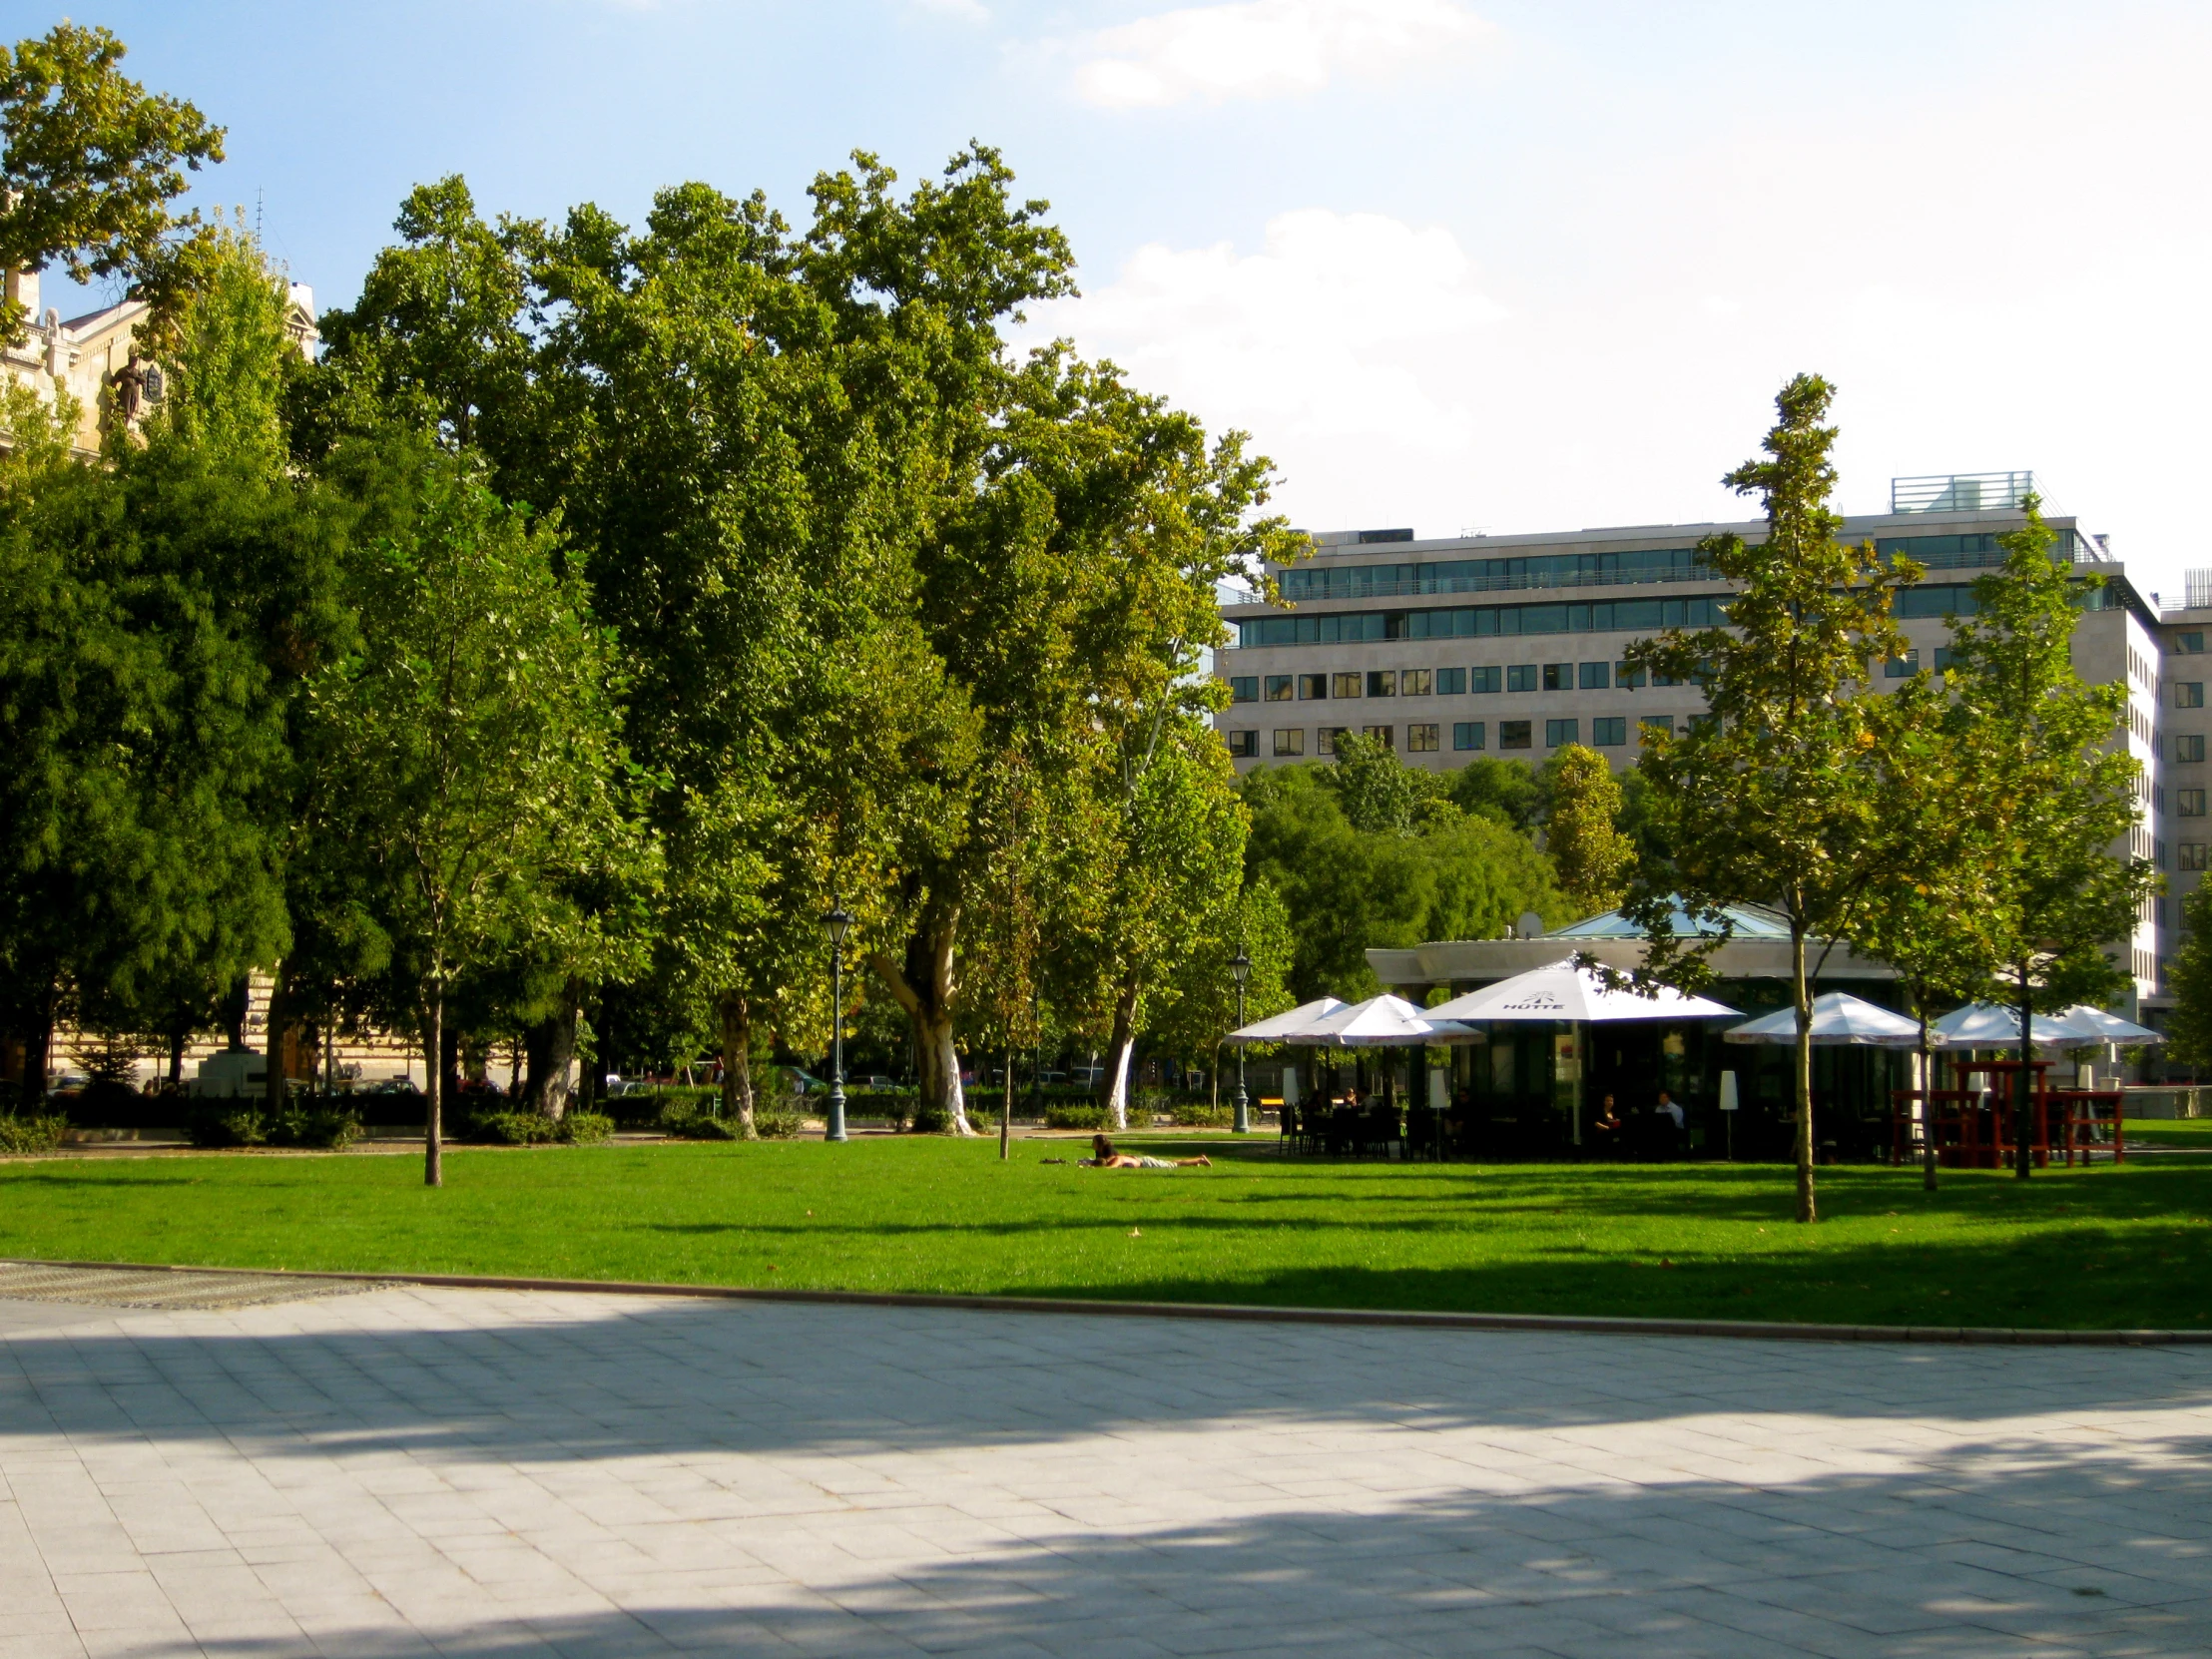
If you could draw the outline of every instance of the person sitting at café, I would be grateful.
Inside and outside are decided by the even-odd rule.
[[[1595,1144],[1601,1156],[1612,1156],[1617,1154],[1621,1146],[1624,1132],[1623,1120],[1616,1113],[1614,1096],[1608,1092],[1603,1098],[1597,1115],[1591,1125]]]

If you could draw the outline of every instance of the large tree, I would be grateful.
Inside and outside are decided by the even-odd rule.
[[[0,48],[0,272],[36,271],[57,260],[73,278],[119,277],[155,305],[158,321],[190,283],[193,262],[186,253],[199,216],[171,206],[186,188],[185,171],[223,160],[223,129],[212,127],[191,103],[152,93],[120,73],[126,47],[110,30],[63,22],[42,36]],[[32,317],[12,293],[0,307],[0,343],[20,342]]]
[[[588,959],[604,938],[604,918],[573,902],[578,884],[608,872],[636,871],[644,856],[621,808],[626,759],[619,743],[607,641],[591,616],[580,582],[555,574],[548,531],[495,499],[466,462],[417,447],[405,459],[421,483],[414,515],[359,553],[352,577],[363,629],[360,650],[318,679],[314,693],[327,767],[346,780],[347,830],[366,856],[376,906],[405,977],[404,1012],[420,1021],[429,1073],[424,1180],[439,1186],[447,1000],[462,975],[551,940],[568,956]]]
[[[2134,973],[2124,957],[2135,920],[2160,880],[2149,860],[2130,855],[2125,845],[2138,821],[2141,767],[2125,746],[2126,685],[2086,686],[2072,667],[2071,645],[2081,597],[2097,584],[2052,555],[2053,536],[2030,495],[2022,529],[1999,536],[2005,563],[1974,582],[1974,611],[1954,624],[1951,665],[1974,776],[1987,797],[1986,895],[1980,915],[1994,942],[2004,990],[2020,1021],[2015,1103],[2015,1170],[2024,1180],[2032,1167],[2028,1061],[2033,1010],[2107,999],[2127,988]]]
[[[1728,488],[1764,499],[1768,532],[1755,542],[1727,532],[1699,543],[1702,562],[1738,589],[1728,600],[1726,626],[1694,632],[1670,630],[1627,651],[1630,665],[1703,687],[1709,710],[1684,736],[1650,735],[1643,762],[1654,818],[1675,854],[1665,891],[1643,884],[1629,907],[1652,938],[1643,975],[1694,984],[1727,934],[1726,907],[1749,902],[1780,910],[1791,933],[1791,999],[1798,1024],[1795,1072],[1797,1216],[1802,1223],[1817,1220],[1810,1033],[1811,947],[1849,934],[1889,851],[1881,831],[1872,764],[1876,743],[1863,693],[1874,665],[1903,654],[1891,599],[1912,568],[1883,565],[1871,543],[1850,546],[1837,539],[1844,520],[1831,508],[1836,430],[1825,423],[1834,389],[1818,376],[1799,375],[1782,389],[1765,459],[1748,462],[1725,477]],[[1688,937],[1673,934],[1670,920],[1678,903],[1713,930]]]
[[[1584,916],[1609,908],[1624,896],[1636,856],[1634,844],[1615,827],[1622,808],[1622,791],[1607,761],[1596,752],[1578,745],[1567,745],[1548,761],[1550,807],[1545,822],[1545,846],[1557,868],[1562,891]]]

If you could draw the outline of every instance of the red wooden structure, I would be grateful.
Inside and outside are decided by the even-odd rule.
[[[2016,1078],[2022,1066],[2017,1060],[1962,1061],[1957,1074],[1969,1083],[1976,1073],[1989,1076],[1989,1086],[1928,1091],[1928,1116],[1938,1163],[1945,1168],[2007,1168],[2013,1156]],[[2046,1074],[2052,1061],[2030,1060],[2032,1091],[2029,1151],[2035,1165],[2048,1167],[2055,1150],[2071,1166],[2077,1152],[2086,1164],[2093,1145],[2108,1147],[2120,1159],[2121,1101],[2116,1091],[2050,1091]],[[1924,1092],[1910,1089],[1894,1091],[1892,1164],[1900,1164],[1921,1144],[1914,1132],[1914,1107]],[[2098,1132],[2109,1131],[2109,1143]]]

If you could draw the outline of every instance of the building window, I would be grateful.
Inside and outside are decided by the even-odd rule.
[[[1579,690],[1609,689],[1611,664],[1605,662],[1586,662],[1578,665],[1578,678]]]
[[[1463,695],[1466,691],[1466,670],[1462,668],[1448,668],[1435,672],[1435,690],[1437,695]]]
[[[1325,700],[1329,695],[1327,674],[1308,673],[1298,676],[1299,695],[1302,700]]]
[[[2174,696],[2173,706],[2177,708],[2204,708],[2204,685],[2200,682],[2175,682],[2172,686]]]
[[[2192,817],[2199,818],[2206,816],[2206,791],[2201,788],[2189,789],[2178,789],[2175,793],[2175,816],[2188,818]]]
[[[2154,812],[2161,814],[2165,811],[2165,791],[2163,785],[2152,785],[2153,807]]]
[[[1239,759],[1253,758],[1257,756],[1257,731],[1233,731],[1226,734],[1229,752],[1232,757]]]
[[[1546,691],[1560,691],[1574,689],[1574,665],[1570,663],[1553,663],[1542,665],[1542,688]]]
[[[1497,666],[1472,668],[1469,672],[1469,691],[1473,693],[1497,693],[1501,690],[1503,670]]]
[[[1431,676],[1429,670],[1406,670],[1400,672],[1400,694],[1406,696],[1430,696]]]
[[[1627,717],[1598,717],[1593,720],[1592,742],[1595,747],[1615,747],[1626,746]]]
[[[1672,688],[1680,683],[1675,677],[1661,673],[1655,670],[1651,676],[1651,685],[1656,688]]]
[[[2204,632],[2191,630],[2178,632],[2172,636],[2173,650],[2178,654],[2201,654],[2204,650]]]
[[[2154,839],[2153,844],[2152,860],[2155,867],[2162,870],[2168,868],[2168,844],[2162,839]]]
[[[1899,656],[1886,660],[1884,671],[1886,678],[1894,679],[1907,678],[1919,672],[1920,658],[1918,649],[1914,648]]]
[[[1458,751],[1480,751],[1486,749],[1486,722],[1455,722],[1452,727],[1453,739],[1453,750]]]
[[[1523,720],[1519,721],[1502,721],[1498,723],[1499,739],[1499,750],[1528,750],[1532,748],[1532,722]]]
[[[1672,737],[1673,732],[1673,718],[1669,716],[1649,716],[1641,718],[1639,722],[1642,737],[1646,742],[1654,732]]]
[[[1646,684],[1646,674],[1644,669],[1625,663],[1615,665],[1614,674],[1614,683],[1618,689],[1640,689]]]
[[[1550,719],[1546,721],[1546,744],[1550,749],[1578,743],[1579,722],[1575,719]]]
[[[1338,740],[1351,734],[1348,728],[1325,728],[1317,729],[1316,738],[1318,755],[1326,757],[1334,757],[1337,752]]]
[[[1356,672],[1340,672],[1332,675],[1332,695],[1337,698],[1357,698],[1361,696],[1361,675]]]
[[[1273,675],[1265,677],[1264,696],[1267,701],[1292,701],[1294,686],[1293,677],[1289,675]]]
[[[1277,757],[1292,757],[1303,756],[1305,752],[1305,731],[1301,729],[1278,729],[1273,732],[1273,754]]]
[[[1386,725],[1366,726],[1362,731],[1365,738],[1384,749],[1394,750],[1394,728]]]
[[[2176,867],[2182,871],[2204,871],[2207,867],[2207,844],[2199,842],[2179,842],[2176,847]]]
[[[1369,671],[1366,677],[1366,694],[1370,698],[1394,696],[1396,691],[1396,676],[1394,671]]]
[[[1433,753],[1439,749],[1440,726],[1436,724],[1410,724],[1407,728],[1407,751],[1414,753]]]
[[[2206,738],[2202,735],[2189,734],[2174,736],[2174,760],[2183,763],[2203,763],[2206,753]]]
[[[1257,701],[1259,696],[1259,680],[1254,675],[1230,678],[1231,702],[1236,703],[1245,703]]]

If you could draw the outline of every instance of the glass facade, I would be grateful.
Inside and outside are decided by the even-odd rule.
[[[1454,722],[1452,729],[1452,746],[1455,751],[1478,751],[1486,749],[1486,722]]]
[[[1670,627],[1703,628],[1723,622],[1727,593],[1682,598],[1534,604],[1260,618],[1237,623],[1241,648],[1365,642],[1394,639],[1484,638],[1595,632],[1651,632]]]

